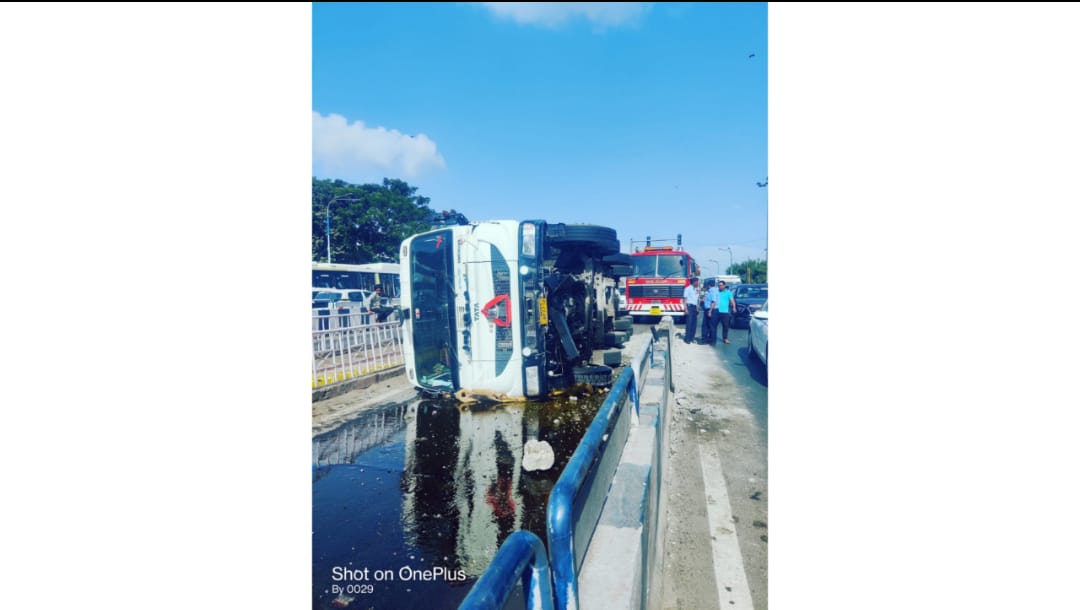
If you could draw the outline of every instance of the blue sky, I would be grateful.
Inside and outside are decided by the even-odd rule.
[[[417,4],[315,3],[312,15],[313,176],[365,183],[392,177],[406,180],[438,210],[455,208],[473,220],[541,218],[551,221],[608,225],[617,229],[625,252],[633,240],[683,237],[683,242],[709,274],[733,261],[766,257],[769,189],[756,186],[767,178],[767,10],[765,4],[570,3],[551,5],[464,3]]]

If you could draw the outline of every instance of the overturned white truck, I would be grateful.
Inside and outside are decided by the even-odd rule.
[[[616,230],[603,226],[526,221],[496,220],[442,228],[409,237],[401,244],[401,298],[406,374],[413,385],[429,393],[484,396],[497,400],[519,400],[542,397],[578,382],[602,386],[611,384],[612,368],[589,363],[594,351],[613,344],[617,279],[630,273],[629,255],[620,253]]]

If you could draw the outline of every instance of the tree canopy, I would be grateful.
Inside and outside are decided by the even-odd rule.
[[[330,229],[329,233],[331,262],[353,264],[380,262],[396,262],[401,242],[407,237],[431,229],[434,213],[428,206],[430,199],[416,194],[417,189],[401,180],[385,178],[381,185],[375,184],[353,185],[340,180],[321,180],[313,177],[312,190],[312,261],[327,262],[327,212],[330,216]]]
[[[759,259],[753,259],[731,265],[727,268],[726,273],[733,275],[739,275],[744,283],[767,283],[767,262]]]

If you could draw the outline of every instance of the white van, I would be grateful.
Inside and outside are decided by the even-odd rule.
[[[612,373],[609,367],[588,364],[594,349],[605,348],[615,315],[614,291],[609,289],[617,271],[619,244],[615,230],[602,226],[531,221],[497,220],[440,228],[405,239],[400,249],[403,328],[406,373],[410,381],[422,390],[435,393],[471,392],[503,399],[539,398],[576,382],[610,386]]]

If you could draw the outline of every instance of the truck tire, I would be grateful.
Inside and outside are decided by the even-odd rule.
[[[603,257],[603,262],[612,265],[623,265],[632,266],[632,259],[630,255],[625,253],[617,253],[609,255]]]
[[[586,366],[573,367],[573,374],[575,383],[587,383],[595,387],[606,387],[612,384],[613,371],[610,367],[602,365],[590,365]]]
[[[632,320],[624,318],[616,318],[614,322],[614,329],[618,331],[632,331],[633,327],[633,323]]]
[[[596,225],[576,224],[565,224],[564,229],[564,235],[557,237],[549,237],[549,243],[558,247],[580,247],[598,256],[612,255],[619,252],[619,243],[615,229]]]
[[[613,265],[609,268],[611,269],[610,274],[613,277],[627,277],[633,275],[633,267],[628,265]]]

